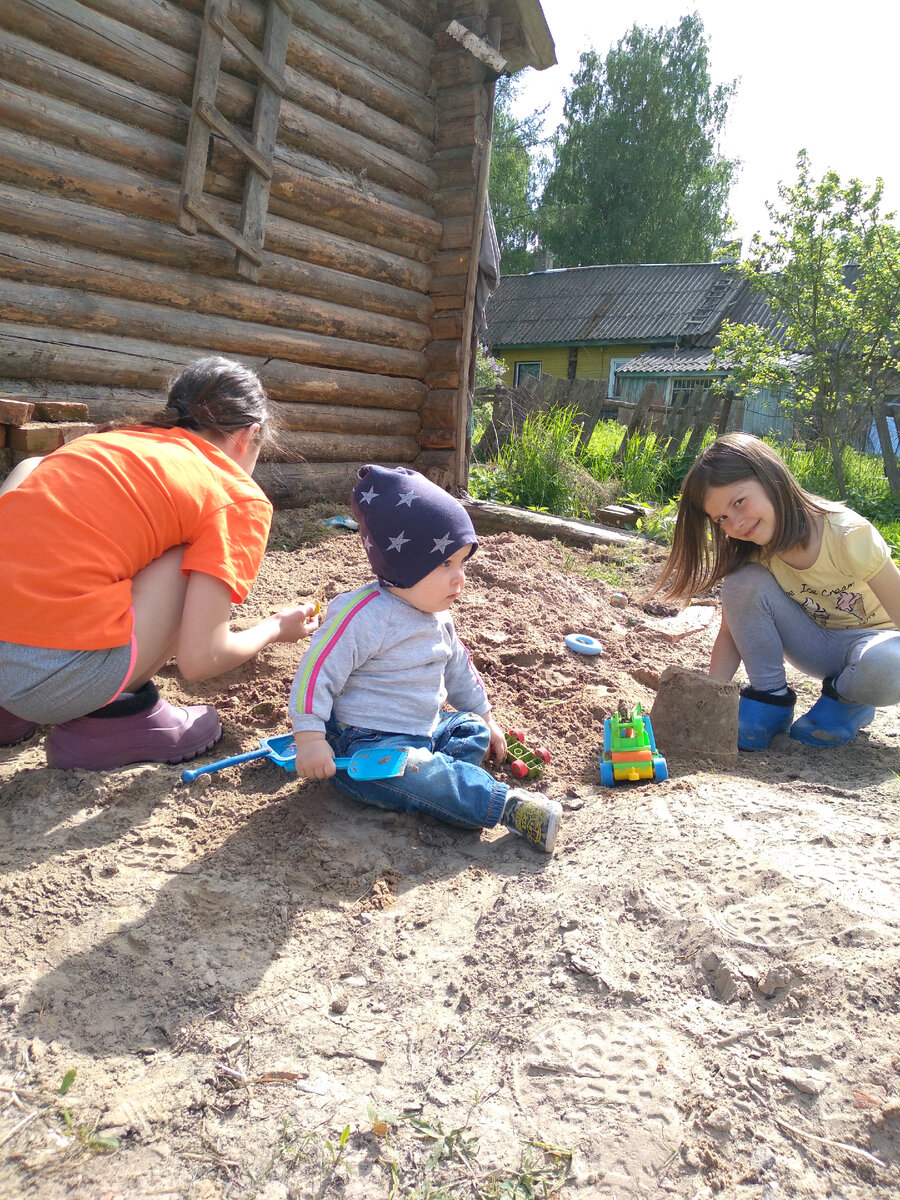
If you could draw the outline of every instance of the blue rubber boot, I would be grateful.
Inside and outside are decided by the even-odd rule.
[[[767,748],[775,736],[790,731],[797,694],[789,688],[783,696],[746,687],[741,690],[738,714],[738,749],[753,751]]]
[[[819,747],[838,747],[853,741],[860,729],[870,724],[875,717],[875,707],[843,700],[834,688],[833,679],[823,680],[823,692],[811,709],[794,723],[790,731],[791,738],[806,744]]]

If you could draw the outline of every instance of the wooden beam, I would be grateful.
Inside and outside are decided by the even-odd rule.
[[[479,61],[485,65],[498,77],[507,73],[508,64],[506,59],[487,42],[456,20],[451,20],[444,31],[448,36],[460,44]]]

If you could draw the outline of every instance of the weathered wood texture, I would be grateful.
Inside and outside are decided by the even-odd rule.
[[[494,0],[310,0],[294,5],[281,78],[283,85],[258,270],[236,272],[234,248],[203,226],[192,236],[179,229],[179,198],[206,0],[2,0],[0,15],[0,395],[85,402],[95,423],[141,415],[161,403],[166,384],[181,366],[203,353],[226,353],[258,369],[277,404],[284,431],[276,452],[284,464],[264,463],[263,476],[283,503],[308,494],[302,471],[309,469],[312,488],[351,477],[360,461],[410,462],[451,488],[466,484],[460,437],[468,416],[473,294],[484,208],[492,97],[491,70],[458,43],[441,35],[452,18],[488,42]],[[247,161],[213,128],[202,180],[202,200],[221,227],[239,228]],[[251,143],[260,67],[224,40],[214,104],[230,127]],[[258,51],[264,47],[266,0],[230,0],[226,18]]]

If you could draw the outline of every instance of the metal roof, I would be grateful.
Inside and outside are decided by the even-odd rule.
[[[747,320],[745,313],[760,306],[746,282],[721,263],[699,264],[645,264],[578,267],[502,277],[487,306],[486,344],[494,350],[513,346],[578,345],[601,343],[687,341],[691,344],[713,344],[724,318]]]

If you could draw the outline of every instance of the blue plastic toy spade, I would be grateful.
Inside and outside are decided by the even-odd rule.
[[[395,777],[403,774],[407,766],[408,748],[381,748],[377,747],[357,751],[353,756],[334,758],[336,768],[346,770],[351,777],[360,780],[371,780]],[[285,770],[293,772],[295,766],[296,750],[292,734],[262,739],[259,749],[224,759],[199,767],[183,771],[180,778],[184,782],[191,782],[202,774],[210,774],[228,767],[257,759],[268,758]]]

